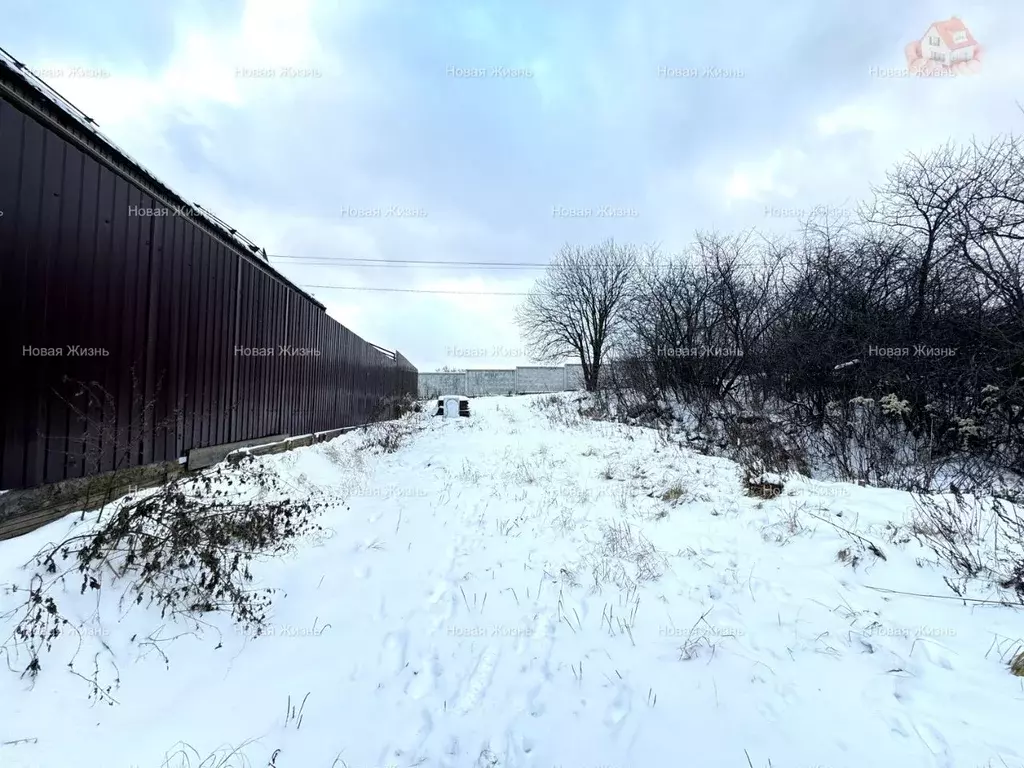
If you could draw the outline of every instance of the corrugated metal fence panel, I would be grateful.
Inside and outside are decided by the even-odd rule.
[[[0,146],[10,148],[0,153],[0,253],[0,296],[4,297],[3,311],[5,322],[0,324],[0,331],[7,368],[5,374],[8,392],[3,399],[10,405],[1,405],[5,416],[0,434],[0,475],[21,476],[23,469],[24,456],[21,443],[21,419],[16,417],[24,405],[24,387],[23,358],[19,349],[27,340],[19,337],[25,309],[22,297],[17,296],[18,289],[25,283],[24,262],[17,245],[16,223],[19,218],[19,197],[23,190],[21,182],[21,161],[23,149],[24,116],[0,100]]]
[[[64,330],[60,306],[60,288],[54,278],[63,261],[60,256],[61,194],[64,169],[64,146],[50,134],[44,134],[42,166],[43,184],[39,222],[42,229],[35,254],[38,293],[34,294],[41,303],[41,332],[44,339]],[[34,451],[45,482],[60,478],[63,466],[62,445],[53,437],[66,431],[61,424],[67,420],[67,406],[57,398],[43,403],[40,412],[44,426]],[[53,361],[49,359],[41,375],[43,383],[50,377]]]
[[[19,489],[119,468],[177,459],[192,449],[282,433],[303,434],[367,422],[383,397],[417,393],[417,371],[401,354],[392,359],[332,319],[313,300],[168,203],[154,197],[55,126],[42,124],[0,93],[0,293],[4,371],[10,393],[0,401],[0,489]]]
[[[39,208],[43,191],[41,174],[43,129],[31,121],[22,118],[19,126],[11,131],[21,133],[20,164],[16,157],[18,186],[5,206],[4,226],[13,232],[12,266],[13,280],[5,286],[3,305],[14,309],[8,357],[21,358],[16,380],[12,382],[16,392],[8,407],[11,420],[17,422],[12,438],[5,448],[21,455],[11,457],[22,473],[40,476],[33,452],[36,443],[27,433],[30,424],[37,423],[41,414],[34,412],[36,404],[29,395],[39,384],[31,379],[34,372],[28,364],[33,359],[21,352],[24,346],[36,347],[43,336],[29,324],[30,320],[38,321],[36,309],[30,303],[30,293],[40,283],[37,274],[38,260],[34,259],[26,228],[34,233],[39,227]],[[4,120],[13,124],[19,115],[15,112]],[[37,362],[35,371],[43,367]],[[11,146],[4,142],[0,147]]]

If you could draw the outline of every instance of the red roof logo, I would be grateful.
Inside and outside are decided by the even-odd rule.
[[[919,41],[909,43],[904,50],[911,74],[925,76],[942,76],[978,73],[981,67],[982,48],[966,26],[957,16],[933,23]]]

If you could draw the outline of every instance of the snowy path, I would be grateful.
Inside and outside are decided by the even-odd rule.
[[[249,639],[222,622],[223,636],[184,637],[163,648],[170,664],[127,643],[128,635],[150,635],[161,623],[145,610],[109,617],[100,638],[117,652],[119,706],[89,705],[81,682],[52,663],[31,693],[15,674],[0,677],[0,742],[34,737],[37,742],[0,747],[0,766],[160,766],[175,743],[186,742],[204,756],[221,747],[243,745],[250,765],[283,768],[410,766],[528,768],[671,765],[722,768],[754,768],[827,768],[1022,765],[1024,692],[994,651],[1024,637],[1022,612],[900,595],[869,588],[948,595],[939,567],[917,563],[927,552],[886,540],[885,523],[904,521],[910,498],[902,493],[813,484],[769,503],[741,495],[735,464],[666,448],[648,431],[604,424],[554,425],[528,411],[529,399],[476,399],[471,420],[431,420],[396,454],[367,458],[369,483],[329,516],[332,538],[290,559],[261,566],[260,581],[282,589],[268,636]],[[260,461],[298,485],[338,486],[355,454],[355,437],[330,447],[316,446]],[[850,542],[820,518],[835,519],[880,543],[888,560],[866,559],[856,570],[835,558]],[[17,579],[14,567],[67,522],[0,547],[0,582]],[[658,497],[676,484],[684,495],[674,506]],[[285,712],[289,700],[302,720]]]

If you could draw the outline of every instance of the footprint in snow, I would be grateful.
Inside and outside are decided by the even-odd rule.
[[[415,700],[421,699],[436,690],[436,684],[441,674],[442,670],[436,655],[421,665],[419,669],[414,671],[412,679],[406,687],[405,693]]]
[[[519,656],[523,655],[529,648],[529,640],[526,634],[524,633],[516,636],[514,651],[515,655]]]
[[[459,759],[459,743],[457,737],[450,737],[443,754],[438,763],[438,768],[460,768]]]
[[[428,598],[428,602],[432,605],[435,605],[439,602],[447,595],[449,588],[447,581],[442,580],[436,585]]]
[[[458,553],[457,546],[449,546],[446,553],[445,557],[447,564],[442,570],[449,572],[454,569],[455,564]]]
[[[953,666],[950,657],[945,648],[937,642],[930,639],[920,639],[915,646],[915,654],[919,654],[924,659],[944,669],[952,670]]]
[[[773,722],[780,720],[776,706],[767,700],[758,704],[758,709],[761,715],[767,720]]]
[[[490,645],[483,651],[478,660],[473,672],[469,678],[465,689],[457,707],[460,712],[464,714],[473,709],[484,695],[491,682],[496,664],[500,655],[499,650]]]
[[[532,635],[533,639],[546,639],[554,637],[558,620],[550,613],[548,614],[540,614],[536,617],[536,621]]]
[[[379,661],[382,670],[396,676],[406,667],[407,659],[408,633],[404,631],[389,633],[385,638]]]
[[[424,709],[420,711],[419,722],[416,732],[416,735],[420,740],[421,745],[433,731],[433,717],[428,709]]]
[[[541,693],[541,685],[531,687],[527,695],[526,709],[532,717],[539,717],[543,715],[546,710],[546,706],[539,700]]]
[[[909,734],[904,722],[904,718],[900,716],[886,716],[883,721],[890,727],[890,731],[905,738],[909,737]]]
[[[939,759],[938,764],[947,768],[953,768],[953,761],[950,752],[948,743],[940,731],[928,724],[923,724],[920,726],[915,726],[915,731],[920,739],[934,756]]]
[[[632,695],[628,689],[624,686],[619,686],[618,691],[612,703],[607,710],[605,717],[605,724],[614,731],[617,732],[621,729],[622,723],[629,714],[631,710],[631,703]]]
[[[450,737],[448,745],[446,749],[446,754],[452,757],[457,757],[460,753],[459,741],[457,736]]]
[[[793,706],[800,700],[793,685],[789,683],[784,684],[776,685],[775,689],[778,696],[785,705]]]

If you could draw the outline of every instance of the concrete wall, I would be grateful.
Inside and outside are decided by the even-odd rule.
[[[419,372],[419,396],[422,400],[449,394],[473,396],[541,393],[583,389],[582,368],[579,364],[563,366],[529,366],[512,369],[476,369],[459,372]]]
[[[536,393],[566,391],[566,373],[564,367],[552,367],[532,366],[530,367],[517,367],[517,389],[519,393]]]
[[[516,392],[516,369],[477,369],[465,371],[465,395],[470,396],[503,395]]]
[[[419,398],[424,399],[438,397],[442,395],[453,394],[465,395],[466,386],[466,372],[431,372],[420,375],[418,384]]]

